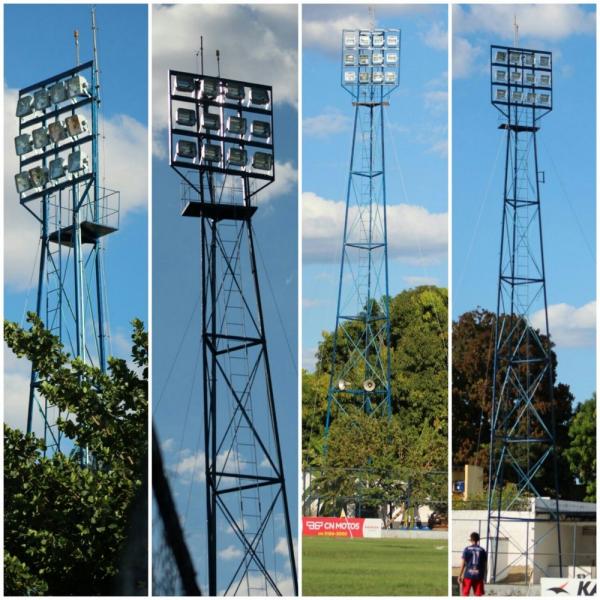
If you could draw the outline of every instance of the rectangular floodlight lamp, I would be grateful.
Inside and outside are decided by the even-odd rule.
[[[374,32],[372,38],[372,45],[379,48],[383,47],[385,43],[385,38],[383,32]]]
[[[494,62],[501,63],[506,63],[507,59],[507,55],[506,51],[502,50],[496,50],[496,52]]]
[[[227,124],[227,128],[228,132],[238,135],[245,135],[246,131],[246,119],[241,117],[236,117],[232,116],[228,118]]]
[[[542,87],[550,87],[551,82],[551,78],[549,73],[542,73],[538,74],[538,81],[537,85],[538,85]]]
[[[345,53],[344,56],[344,65],[347,66],[355,66],[356,62],[356,55],[353,53]]]
[[[518,91],[513,91],[511,95],[511,98],[512,102],[518,103],[522,102],[522,92]]]
[[[245,89],[244,85],[237,83],[232,82],[228,82],[226,88],[226,92],[225,94],[226,98],[236,100],[243,100],[245,97]]]
[[[251,88],[250,99],[251,103],[257,105],[264,105],[268,104],[269,100],[269,95],[266,89],[263,88],[253,87]]]
[[[535,104],[535,94],[531,92],[528,92],[526,96],[526,98],[525,102],[528,104]]]
[[[346,32],[344,35],[344,46],[348,48],[352,48],[356,47],[356,34],[353,32]]]
[[[48,132],[51,139],[54,144],[58,143],[63,140],[67,138],[67,133],[65,127],[58,121],[48,124]]]
[[[221,151],[220,146],[208,144],[202,145],[202,160],[209,162],[220,162],[221,158]]]
[[[383,72],[379,71],[373,71],[372,76],[372,82],[375,84],[380,84],[384,82],[384,76]]]
[[[392,71],[387,71],[385,74],[385,83],[388,84],[395,84],[396,82],[396,72]]]
[[[257,137],[264,138],[269,138],[271,134],[270,122],[255,120],[252,123],[252,127],[251,131],[252,135]]]
[[[36,110],[44,110],[50,106],[51,102],[50,94],[47,89],[43,88],[34,92],[34,106]]]
[[[524,54],[523,55],[523,64],[530,67],[533,66],[534,58],[532,54],[528,53]]]
[[[252,164],[253,168],[266,171],[270,171],[272,167],[272,156],[273,155],[261,152],[256,152],[253,157],[253,162]]]
[[[371,37],[370,32],[361,31],[359,34],[359,46],[365,48],[366,48],[370,47],[371,43]]]
[[[511,64],[516,65],[516,64],[520,64],[521,60],[521,53],[511,51],[509,54],[509,59]]]
[[[359,83],[362,84],[368,84],[369,82],[369,73],[367,72],[360,72],[359,75]]]
[[[40,166],[37,166],[29,170],[30,177],[33,187],[42,187],[46,185],[48,181],[48,168]]]
[[[217,97],[219,93],[219,85],[217,80],[212,78],[204,78],[201,83],[202,95],[205,98],[213,99]]]
[[[398,35],[394,33],[395,34],[388,34],[387,39],[387,46],[391,48],[396,48],[398,47],[399,39]]]
[[[44,147],[48,145],[51,141],[47,131],[43,126],[39,128],[32,131],[33,142],[34,148],[39,149]]]
[[[67,92],[69,97],[72,98],[88,95],[88,84],[87,80],[83,77],[79,75],[75,75],[66,81]]]
[[[551,64],[550,63],[550,55],[548,54],[538,54],[536,55],[537,59],[537,63],[539,67],[546,68],[550,68]]]
[[[79,115],[75,114],[70,116],[65,119],[65,125],[68,132],[71,137],[74,137],[82,134],[88,130],[87,125],[87,121]]]
[[[504,70],[496,70],[495,73],[495,81],[503,83],[507,82],[506,81],[506,71]]]
[[[31,151],[32,149],[32,138],[30,134],[25,133],[15,137],[15,150],[17,155],[21,156]]]
[[[177,108],[176,119],[177,124],[190,127],[195,126],[196,122],[196,114],[195,110],[191,109],[181,108]]]
[[[195,81],[193,77],[188,75],[176,75],[176,90],[186,92],[194,92],[196,88]]]
[[[49,176],[51,180],[56,180],[61,178],[66,175],[66,170],[64,158],[58,157],[49,162]]]
[[[398,60],[398,56],[396,52],[387,52],[386,55],[386,60],[387,64],[397,64]]]
[[[67,100],[68,96],[67,91],[63,82],[57,82],[49,88],[52,104],[58,104]]]
[[[539,104],[545,106],[549,106],[550,102],[550,95],[548,94],[539,94],[537,99],[538,103]]]
[[[197,154],[196,149],[196,143],[194,142],[183,140],[178,140],[176,147],[176,153],[178,157],[190,159],[195,159]]]
[[[204,113],[202,116],[202,127],[207,130],[212,131],[216,131],[220,129],[220,119],[219,115],[210,113]]]
[[[32,188],[32,183],[28,172],[23,172],[15,175],[15,182],[17,191],[19,194],[23,194]]]
[[[33,97],[30,95],[25,95],[18,98],[16,109],[16,116],[21,118],[30,115],[33,111]]]
[[[344,74],[344,82],[347,83],[351,83],[351,84],[356,82],[356,73],[353,71],[345,71]]]
[[[379,52],[373,52],[372,57],[372,64],[375,65],[382,65],[384,61],[383,53]]]
[[[512,71],[511,74],[510,79],[511,77],[511,82],[516,83],[520,83],[522,79],[522,75],[521,71]]]
[[[500,88],[496,88],[495,93],[496,91],[495,98],[496,100],[501,101],[506,101],[507,92],[506,89]]]
[[[359,65],[362,66],[368,66],[369,64],[369,55],[367,54],[360,54],[359,57]]]
[[[228,152],[228,157],[227,159],[230,164],[237,166],[245,166],[247,163],[247,152],[239,148],[230,148]]]
[[[535,78],[533,72],[530,71],[525,73],[525,83],[528,85],[533,85],[535,81]]]
[[[78,150],[71,153],[68,157],[68,171],[71,173],[75,173],[82,170],[87,170],[89,165],[88,159],[85,153],[79,150]]]

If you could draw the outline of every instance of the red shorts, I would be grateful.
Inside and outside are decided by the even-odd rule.
[[[461,596],[469,596],[472,588],[475,596],[484,596],[484,583],[483,579],[476,580],[465,578],[462,583]]]

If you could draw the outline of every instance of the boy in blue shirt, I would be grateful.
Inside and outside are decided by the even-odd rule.
[[[478,533],[474,532],[470,535],[471,545],[466,547],[462,554],[462,565],[458,580],[462,596],[469,596],[472,588],[475,596],[484,596],[484,582],[487,565],[487,552],[479,545],[480,537]]]

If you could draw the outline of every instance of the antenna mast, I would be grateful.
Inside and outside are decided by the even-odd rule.
[[[79,66],[80,64],[79,42],[79,33],[77,29],[73,32],[75,42],[76,58],[76,66]]]

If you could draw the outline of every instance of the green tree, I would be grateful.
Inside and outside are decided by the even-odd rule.
[[[592,397],[578,406],[568,432],[571,443],[570,447],[566,450],[566,456],[573,474],[585,487],[585,501],[596,502],[596,393]]]
[[[57,338],[47,331],[38,317],[31,312],[28,317],[31,328],[26,331],[14,323],[5,322],[4,333],[7,344],[18,357],[28,357],[40,375],[39,394],[66,415],[58,421],[58,427],[77,448],[87,448],[97,464],[95,469],[82,467],[76,452],[69,455],[58,453],[46,458],[44,442],[34,436],[5,426],[4,453],[4,517],[5,595],[106,595],[114,593],[114,579],[118,571],[120,555],[128,535],[132,504],[137,496],[144,493],[144,474],[147,468],[147,335],[140,320],[133,321],[132,356],[136,369],[129,368],[125,360],[110,358],[107,373],[65,353]],[[140,577],[139,592],[144,594],[145,578]]]

